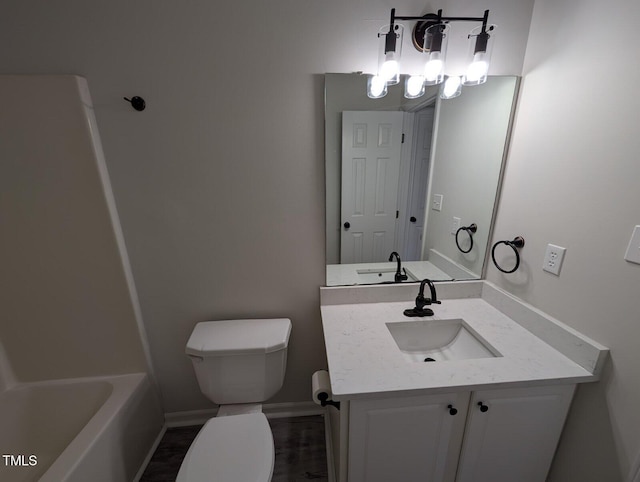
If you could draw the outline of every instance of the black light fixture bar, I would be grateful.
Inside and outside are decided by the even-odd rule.
[[[390,24],[394,26],[395,20],[409,20],[430,21],[438,23],[442,22],[461,21],[483,22],[483,29],[486,29],[487,21],[488,23],[489,10],[485,10],[483,17],[442,17],[442,9],[438,10],[437,14],[427,14],[423,16],[395,16],[395,7],[391,11],[391,19]]]
[[[396,20],[402,20],[407,21],[416,20],[418,22],[414,31],[414,44],[418,50],[424,48],[422,38],[427,28],[433,25],[442,24],[459,21],[478,22],[482,22],[482,28],[480,34],[484,40],[488,24],[489,10],[485,10],[483,17],[448,17],[442,16],[442,9],[439,9],[436,14],[431,13],[421,16],[396,16],[395,12],[395,8],[391,9],[389,32],[386,35],[385,53],[391,51],[395,51],[395,35],[391,35],[395,30],[395,24]]]

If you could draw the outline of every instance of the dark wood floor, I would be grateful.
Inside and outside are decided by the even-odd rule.
[[[275,464],[272,482],[327,481],[327,470],[324,425],[324,421],[322,415],[312,416],[270,419],[269,423],[273,434],[275,449]],[[188,427],[170,428],[166,432],[154,454],[142,477],[140,482],[174,482],[185,454],[202,426],[190,426]]]

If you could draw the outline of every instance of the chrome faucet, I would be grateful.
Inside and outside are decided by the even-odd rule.
[[[429,316],[433,316],[434,312],[429,308],[424,308],[425,306],[433,304],[442,304],[437,299],[435,286],[432,281],[428,279],[423,279],[420,285],[419,293],[415,301],[416,305],[415,308],[404,310],[404,315],[408,317]],[[425,285],[429,285],[431,298],[424,298],[424,291]]]
[[[397,270],[394,277],[394,281],[397,283],[407,280],[408,276],[405,269],[401,267],[401,259],[398,253],[394,251],[390,254],[389,259],[390,263],[395,255],[397,262]]]

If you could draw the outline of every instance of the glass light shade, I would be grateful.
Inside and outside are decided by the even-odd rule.
[[[388,85],[393,85],[399,83],[400,77],[400,59],[402,47],[404,26],[397,24],[393,24],[393,32],[390,32],[390,26],[388,25],[381,28],[378,34],[379,40],[379,51],[378,74],[380,77],[384,78]]]
[[[445,59],[448,40],[449,25],[441,24],[437,24],[430,27],[425,31],[424,42],[424,50],[427,56],[427,60],[424,69],[425,85],[436,85],[442,83],[444,79],[444,75]]]
[[[405,85],[404,97],[410,99],[421,97],[425,92],[425,80],[423,76],[408,76],[406,80]]]
[[[436,52],[429,54],[429,59],[425,65],[424,72],[425,81],[430,85],[434,85],[438,84],[442,82],[444,78],[444,62],[441,58],[440,52]]]
[[[375,99],[384,97],[387,93],[387,83],[381,76],[375,75],[373,76],[369,76],[367,82],[367,96],[370,98]]]
[[[486,32],[482,32],[482,27],[477,27],[470,32],[469,37],[469,62],[466,72],[462,81],[463,85],[468,86],[479,85],[485,83],[487,79],[491,57],[495,29],[495,25],[490,25],[486,28]]]
[[[449,76],[443,86],[441,91],[440,98],[445,99],[451,99],[457,97],[461,95],[461,90],[462,82],[461,77],[457,76]]]
[[[486,55],[484,52],[475,53],[473,60],[468,67],[464,79],[464,85],[478,85],[486,82],[489,66],[489,62],[485,59]]]
[[[391,85],[398,84],[399,80],[400,73],[398,61],[394,60],[392,56],[388,56],[389,58],[383,62],[379,70],[379,76]]]

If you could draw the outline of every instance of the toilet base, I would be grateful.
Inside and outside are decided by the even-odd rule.
[[[262,403],[246,403],[244,404],[238,404],[220,405],[217,413],[216,417],[220,417],[245,414],[260,413],[262,412]]]

